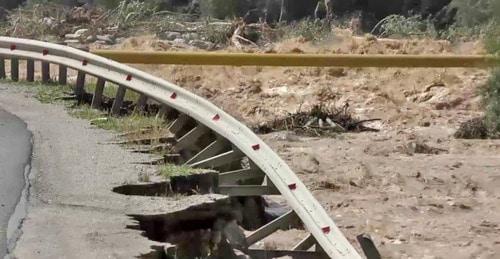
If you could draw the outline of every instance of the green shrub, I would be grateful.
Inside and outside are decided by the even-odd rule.
[[[156,6],[153,4],[136,0],[122,0],[118,5],[116,9],[116,15],[114,16],[120,28],[125,28],[135,26],[138,22],[146,19],[152,16],[156,13]]]
[[[206,40],[213,43],[218,44],[227,44],[230,38],[233,31],[233,29],[231,25],[224,26],[222,25],[214,25],[207,22],[207,23],[202,29],[200,33],[201,36]]]
[[[483,92],[483,96],[486,106],[486,123],[490,129],[494,132],[500,132],[500,69],[496,69],[489,80],[487,86]]]
[[[435,38],[438,34],[432,22],[428,19],[424,19],[419,15],[410,16],[408,17],[400,15],[390,15],[380,21],[377,27],[380,27],[380,35],[384,37],[389,37],[393,36],[402,37],[410,37],[414,36],[423,37],[428,37]]]
[[[329,25],[323,22],[318,20],[308,19],[302,20],[283,27],[282,28],[283,33],[285,38],[301,37],[308,41],[320,41],[325,40],[332,36],[332,33]]]
[[[488,23],[492,19],[494,15],[494,6],[498,4],[498,0],[453,0],[450,5],[452,7],[457,8],[456,23],[461,26],[476,26]]]
[[[485,120],[487,124],[494,132],[494,137],[499,137],[500,129],[500,68],[496,68],[493,72],[483,93],[483,99],[486,105],[486,118]],[[490,22],[490,28],[485,39],[485,45],[489,52],[495,55],[500,55],[500,2],[498,1],[491,5],[493,18]]]
[[[485,38],[485,45],[488,51],[493,54],[500,55],[500,22],[495,21],[492,25],[491,27],[488,31]]]

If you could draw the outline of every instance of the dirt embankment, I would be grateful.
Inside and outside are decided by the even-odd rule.
[[[137,67],[178,84],[212,101],[251,126],[302,109],[307,109],[321,102],[343,105],[348,102],[355,115],[362,119],[377,118],[383,119],[372,126],[381,130],[377,133],[344,134],[334,138],[304,138],[288,132],[274,133],[262,136],[295,170],[350,238],[364,231],[370,233],[386,258],[497,258],[500,254],[500,193],[496,187],[500,182],[500,140],[457,140],[452,136],[459,124],[482,113],[479,91],[489,77],[489,71],[484,69],[368,68],[353,69],[339,68],[297,68],[158,66],[138,65]],[[354,37],[340,33],[338,37],[320,45],[304,42],[298,39],[278,43],[271,47],[276,52],[383,54],[484,54],[480,42],[451,43],[446,41],[416,40],[391,40]],[[119,47],[129,49],[183,50],[150,37],[128,39]],[[278,235],[266,240],[268,247],[289,246],[292,240],[285,235]]]

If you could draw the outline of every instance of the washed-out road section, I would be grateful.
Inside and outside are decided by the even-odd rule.
[[[150,247],[157,244],[140,235],[139,231],[125,228],[135,223],[127,214],[162,214],[184,209],[204,201],[211,201],[219,196],[191,196],[184,198],[126,196],[112,192],[113,187],[138,181],[138,174],[151,173],[156,169],[150,166],[134,164],[134,162],[143,162],[152,159],[148,155],[132,153],[116,145],[106,144],[116,139],[114,133],[92,127],[88,121],[74,118],[69,115],[63,105],[43,104],[36,100],[28,88],[0,82],[0,107],[24,121],[33,135],[33,148],[29,178],[30,188],[27,206],[27,214],[20,229],[21,233],[10,256],[17,258],[132,258],[151,251]],[[22,167],[17,177],[18,184],[17,191],[24,185]],[[11,156],[13,151],[8,151]],[[1,186],[0,193],[4,190]]]

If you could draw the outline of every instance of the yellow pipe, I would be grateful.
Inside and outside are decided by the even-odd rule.
[[[92,53],[123,63],[136,64],[166,64],[189,65],[212,65],[235,66],[271,66],[294,67],[487,67],[500,66],[500,57],[493,56],[471,55],[466,56],[412,55],[351,55],[343,54],[339,55],[329,54],[266,54],[232,53],[218,53],[212,52],[206,53],[194,52],[190,53],[184,52],[168,52],[105,50],[94,50]]]

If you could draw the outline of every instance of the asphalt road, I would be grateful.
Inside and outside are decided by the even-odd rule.
[[[22,191],[25,185],[25,169],[30,160],[31,152],[31,133],[27,130],[26,125],[22,120],[11,114],[6,112],[0,107],[0,258],[4,257],[7,251],[7,230],[9,219],[14,212],[17,204],[21,197]]]

